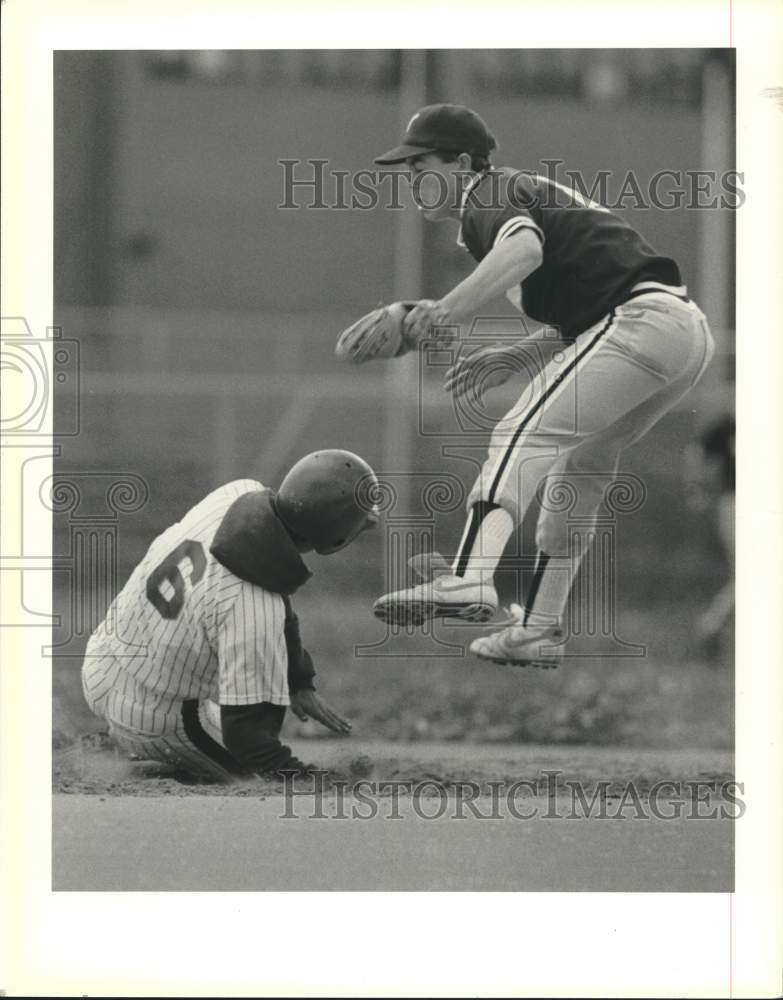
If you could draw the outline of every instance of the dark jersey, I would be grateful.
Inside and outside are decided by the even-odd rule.
[[[682,279],[677,265],[671,258],[659,255],[633,228],[605,208],[542,176],[496,167],[479,176],[467,192],[462,209],[460,240],[478,262],[499,242],[526,227],[535,230],[543,245],[543,264],[521,283],[521,307],[530,318],[559,329],[562,337],[569,340],[592,326],[623,300],[634,285],[647,280],[679,288]]]

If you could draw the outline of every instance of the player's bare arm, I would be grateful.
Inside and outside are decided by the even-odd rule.
[[[387,360],[415,349],[423,338],[433,335],[448,341],[456,336],[459,325],[475,315],[491,300],[517,287],[541,266],[543,259],[541,242],[534,229],[524,228],[497,244],[468,276],[440,300],[421,300],[415,303],[395,303],[391,306],[379,307],[360,319],[341,334],[336,349],[337,357],[358,364],[372,359]]]
[[[541,241],[531,229],[524,229],[495,245],[471,273],[440,300],[432,303],[426,300],[416,305],[405,320],[405,328],[412,340],[428,335],[434,318],[443,323],[457,325],[474,316],[488,302],[518,285],[541,265],[543,257]]]
[[[521,283],[541,265],[543,258],[543,251],[540,239],[531,229],[522,229],[507,239],[495,245],[471,273],[440,301],[453,321],[461,322],[475,314],[490,300]]]

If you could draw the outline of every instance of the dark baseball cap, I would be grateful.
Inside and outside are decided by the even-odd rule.
[[[410,120],[401,144],[374,159],[374,163],[389,164],[401,163],[409,158],[437,151],[460,152],[486,156],[496,147],[496,141],[479,115],[465,106],[452,104],[436,104],[421,108]]]

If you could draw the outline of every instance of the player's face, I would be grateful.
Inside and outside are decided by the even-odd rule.
[[[413,200],[419,210],[428,221],[437,221],[449,218],[453,218],[459,214],[461,192],[465,173],[465,169],[460,160],[446,162],[433,152],[407,161],[408,175]]]

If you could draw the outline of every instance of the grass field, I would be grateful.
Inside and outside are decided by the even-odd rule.
[[[660,608],[644,613],[620,608],[617,631],[624,639],[647,645],[647,655],[639,658],[568,656],[590,647],[583,639],[571,641],[561,668],[547,671],[494,666],[458,652],[477,631],[473,627],[442,628],[439,638],[457,646],[442,657],[444,649],[423,635],[403,635],[386,640],[369,655],[356,655],[355,648],[385,640],[384,627],[370,614],[370,598],[341,602],[337,607],[314,587],[302,590],[298,603],[305,645],[311,650],[317,670],[317,685],[324,697],[352,721],[357,738],[407,741],[458,741],[597,745],[621,747],[710,747],[728,749],[733,745],[733,678],[728,641],[716,659],[705,660],[693,643],[688,609],[681,609],[679,617]],[[68,746],[82,734],[96,731],[101,724],[89,714],[81,696],[78,658],[55,660],[53,726],[57,746]],[[286,736],[306,739],[319,733],[313,723],[303,724],[289,715],[285,725]]]

